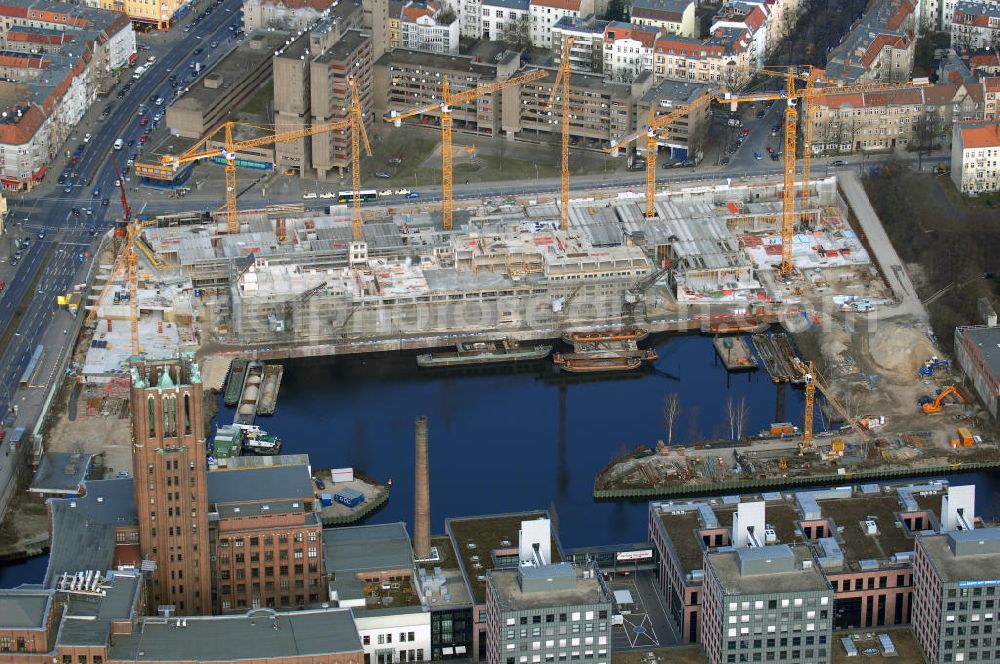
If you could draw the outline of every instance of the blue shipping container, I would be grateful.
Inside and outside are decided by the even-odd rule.
[[[364,501],[364,496],[362,492],[348,487],[340,490],[334,495],[334,500],[349,507],[354,507],[360,504]]]
[[[323,507],[327,507],[331,506],[333,501],[330,493],[321,493],[321,503]]]

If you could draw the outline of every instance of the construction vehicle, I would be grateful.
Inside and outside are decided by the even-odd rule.
[[[961,396],[958,391],[954,386],[946,386],[933,400],[922,404],[922,409],[925,414],[935,414],[941,412],[943,403],[948,396],[953,395],[960,401],[962,400]]]
[[[442,179],[442,230],[451,230],[453,223],[452,115],[454,107],[466,104],[486,95],[496,93],[511,87],[545,78],[549,72],[541,70],[534,71],[502,81],[452,93],[448,77],[443,78],[441,99],[428,105],[401,112],[393,110],[385,114],[384,120],[400,127],[404,119],[433,112],[439,112],[441,117]]]
[[[237,203],[236,168],[236,155],[241,150],[277,143],[292,141],[331,131],[352,129],[352,149],[357,147],[358,140],[357,135],[364,132],[362,114],[354,110],[358,103],[354,79],[348,81],[351,88],[351,100],[348,119],[334,122],[315,125],[302,129],[271,133],[260,137],[236,141],[233,137],[234,127],[244,126],[259,130],[256,126],[226,120],[204,136],[187,150],[179,155],[164,155],[159,158],[160,165],[171,167],[175,172],[184,164],[220,156],[225,159],[227,232],[234,235],[239,229]],[[360,178],[358,165],[360,158],[355,148],[352,160],[354,167],[355,237],[360,237]],[[221,133],[222,148],[205,148],[206,144]],[[370,156],[366,134],[364,140]]]
[[[950,361],[946,359],[943,359],[933,356],[918,369],[919,375],[923,377],[932,377],[936,369],[946,369],[950,367]]]
[[[554,108],[557,92],[561,95],[562,104],[561,115],[561,160],[560,183],[560,229],[568,231],[569,219],[569,155],[570,137],[569,133],[570,125],[569,86],[571,73],[570,64],[570,50],[575,38],[571,36],[564,36],[562,46],[562,56],[556,80],[553,86],[548,106]]]
[[[658,147],[657,134],[662,130],[668,129],[670,125],[693,112],[711,103],[714,99],[712,95],[706,94],[689,103],[663,115],[656,116],[657,101],[653,100],[650,104],[649,111],[645,126],[641,130],[616,140],[612,140],[610,146],[605,152],[614,152],[644,136],[646,140],[645,162],[646,176],[645,209],[643,214],[648,218],[655,217],[656,167]]]
[[[866,447],[869,441],[868,433],[865,428],[853,418],[820,380],[812,362],[807,365],[797,357],[792,357],[792,362],[795,368],[804,379],[805,389],[805,409],[803,423],[803,433],[802,444],[803,448],[811,446],[814,436],[813,429],[815,396],[815,392],[818,388],[829,403],[861,438]]]
[[[965,427],[959,427],[957,430],[960,445],[964,447],[972,447],[975,442],[974,438],[975,438],[969,429]]]
[[[913,82],[899,83],[873,83],[816,87],[815,84],[821,82],[822,70],[809,67],[790,67],[783,71],[770,70],[763,68],[746,68],[751,72],[786,79],[785,89],[778,92],[755,93],[740,95],[727,91],[718,101],[729,104],[734,112],[738,103],[753,103],[771,101],[782,101],[786,104],[785,115],[784,177],[782,223],[782,258],[780,272],[783,277],[788,277],[793,273],[792,242],[795,229],[795,194],[798,105],[799,101],[809,102],[828,94],[850,94],[872,92],[888,92],[916,87],[926,84]],[[802,194],[803,210],[809,205],[809,183],[811,164],[813,122],[804,122],[803,175],[803,190]]]

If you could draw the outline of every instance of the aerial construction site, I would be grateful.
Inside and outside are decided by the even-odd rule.
[[[811,176],[808,127],[801,179],[796,169],[797,108],[786,106],[784,176],[665,185],[657,182],[656,155],[661,134],[669,138],[671,122],[716,100],[727,104],[810,98],[816,74],[787,72],[786,90],[743,97],[707,95],[661,116],[651,112],[643,128],[610,146],[611,152],[646,142],[646,187],[569,191],[568,112],[564,111],[561,191],[502,198],[466,196],[456,201],[452,193],[450,107],[540,76],[529,72],[506,82],[444,94],[445,102],[386,115],[394,125],[419,114],[441,113],[443,179],[440,201],[391,205],[363,193],[355,176],[353,193],[317,210],[294,204],[239,211],[234,195],[215,213],[201,211],[157,216],[129,224],[117,265],[110,247],[89,302],[91,328],[79,377],[89,385],[120,381],[127,358],[138,351],[154,359],[193,349],[204,355],[206,384],[220,390],[230,361],[237,355],[257,360],[459,346],[457,354],[426,356],[425,364],[508,360],[546,355],[552,346],[519,347],[525,340],[569,339],[578,352],[554,355],[554,366],[568,372],[635,369],[656,359],[656,353],[637,345],[648,333],[679,332],[756,336],[715,343],[729,370],[766,370],[774,380],[807,391],[803,428],[780,422],[758,435],[733,425],[731,440],[697,450],[653,442],[613,463],[598,476],[596,494],[605,497],[698,490],[777,478],[830,481],[849,473],[882,473],[889,464],[903,473],[994,462],[1000,455],[952,419],[921,412],[916,403],[944,392],[946,373],[918,379],[918,368],[939,352],[927,334],[927,317],[854,174]],[[199,144],[183,155],[161,157],[163,167],[176,169],[210,155],[225,155],[227,191],[235,192],[235,156],[241,147],[228,126],[220,149]],[[368,139],[352,105],[352,117],[336,125],[352,128],[354,173]],[[957,417],[974,421],[973,395],[959,392],[936,400],[939,414],[951,398],[964,403]],[[791,340],[765,333],[776,324],[795,334]],[[841,87],[890,90],[896,83]],[[804,335],[812,340],[806,353],[793,340]],[[298,138],[323,128],[289,132]]]

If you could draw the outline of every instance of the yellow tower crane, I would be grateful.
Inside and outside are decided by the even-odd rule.
[[[292,141],[335,130],[352,128],[352,148],[358,147],[357,135],[363,134],[366,148],[370,152],[354,81],[350,80],[352,97],[349,119],[340,121],[315,125],[301,129],[270,133],[260,137],[236,141],[233,140],[233,128],[241,125],[257,129],[261,128],[231,121],[226,121],[207,134],[187,150],[179,155],[164,155],[159,158],[160,164],[170,166],[176,171],[181,165],[207,158],[221,156],[225,159],[227,232],[233,234],[238,232],[238,219],[236,173],[236,154],[241,150],[272,144]],[[354,176],[354,236],[357,240],[361,235],[359,187],[359,176]],[[222,148],[205,148],[206,143],[222,132]],[[355,174],[359,171],[358,165],[360,161],[359,153],[355,148],[352,158]]]
[[[901,83],[874,83],[850,85],[831,85],[820,87],[813,85],[822,82],[819,77],[822,70],[808,68],[806,74],[798,73],[800,68],[791,67],[783,74],[786,81],[786,89],[780,92],[769,92],[740,95],[727,92],[717,100],[735,106],[740,103],[776,100],[786,101],[785,118],[784,179],[782,221],[782,251],[781,274],[786,277],[793,273],[792,244],[795,227],[795,198],[798,101],[807,101],[831,94],[849,94],[900,90],[924,85],[911,82]],[[811,140],[811,127],[806,131],[807,153],[812,151]],[[756,68],[755,72],[767,75],[780,75],[776,72]],[[797,88],[798,82],[805,80],[803,88]],[[803,200],[808,202],[808,197],[804,196]]]
[[[548,72],[541,70],[536,70],[502,81],[483,85],[458,92],[452,92],[448,78],[443,79],[441,100],[428,105],[401,112],[393,110],[385,114],[384,121],[393,123],[397,127],[401,126],[401,121],[411,117],[436,111],[441,114],[442,156],[442,230],[451,230],[453,223],[452,121],[452,112],[455,107],[463,105],[486,95],[501,91],[513,86],[538,80],[546,77]]]
[[[656,101],[651,102],[646,124],[641,130],[612,141],[610,147],[605,150],[609,152],[614,152],[644,136],[646,140],[646,170],[645,217],[650,218],[655,216],[656,169],[658,148],[657,135],[658,131],[665,129],[681,118],[713,102],[713,96],[707,94],[686,105],[677,108],[667,114],[656,116]]]
[[[561,160],[560,183],[560,228],[565,231],[569,225],[569,182],[570,172],[569,168],[570,122],[569,87],[571,74],[569,57],[571,48],[574,42],[574,36],[564,36],[562,44],[562,57],[557,75],[548,104],[554,110],[557,94],[561,95],[562,100],[561,119]]]
[[[867,432],[848,412],[819,379],[812,362],[807,364],[795,357],[793,362],[796,369],[803,378],[805,383],[805,409],[803,423],[803,447],[810,446],[814,439],[813,423],[814,417],[815,392],[818,388],[826,399],[859,435],[866,445],[870,440]]]

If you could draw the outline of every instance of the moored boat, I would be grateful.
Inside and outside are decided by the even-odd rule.
[[[268,433],[258,428],[247,430],[244,440],[244,448],[252,453],[260,455],[275,455],[280,453],[282,445],[280,437]]]
[[[238,403],[243,386],[248,362],[246,359],[238,358],[234,358],[231,363],[227,375],[224,391],[224,402],[227,407],[233,407]]]
[[[643,363],[656,361],[657,357],[656,351],[652,349],[637,349],[626,352],[598,352],[557,354],[552,358],[556,367],[563,371],[577,373],[619,371],[628,371],[638,369]]]
[[[417,355],[417,363],[419,367],[445,367],[502,362],[509,362],[538,360],[547,356],[552,350],[552,345],[541,345],[523,346],[515,339],[506,338],[501,340],[482,342],[463,342],[456,345],[456,351],[452,352],[430,353]]]
[[[627,328],[608,328],[564,333],[562,336],[563,341],[569,344],[592,342],[625,341],[638,342],[644,340],[648,335],[648,330],[641,328],[625,327]]]

